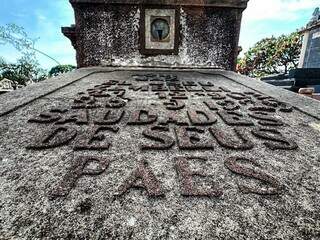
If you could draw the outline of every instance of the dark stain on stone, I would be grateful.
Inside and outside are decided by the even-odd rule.
[[[88,214],[90,213],[93,206],[93,201],[89,198],[87,198],[83,200],[77,205],[76,211],[81,214]]]

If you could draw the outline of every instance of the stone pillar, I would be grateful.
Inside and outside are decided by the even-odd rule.
[[[305,32],[303,36],[303,43],[301,52],[299,62],[298,68],[303,68],[306,52],[307,48],[307,44],[309,39],[309,32]]]

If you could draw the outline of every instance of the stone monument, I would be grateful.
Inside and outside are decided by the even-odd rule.
[[[4,78],[5,79],[0,80],[0,94],[5,93],[11,91],[15,90],[14,89],[15,83],[12,81],[8,79]]]
[[[69,27],[62,28],[62,32],[70,39],[77,52],[77,62],[79,67],[94,66],[98,65],[127,66],[193,67],[211,67],[234,70],[238,53],[238,42],[242,11],[246,8],[248,0],[190,0],[186,1],[162,0],[70,0],[75,12],[76,24]]]
[[[159,68],[156,64],[153,68],[141,67],[93,67],[83,68],[0,96],[0,239],[7,239],[302,239],[318,239],[320,232],[320,187],[319,183],[320,161],[320,107],[317,101],[223,69],[191,68]],[[148,34],[154,34],[154,39],[162,39],[171,32],[165,21],[172,20],[172,10],[164,12],[171,16],[157,16],[149,23],[155,23]],[[235,1],[211,1],[215,6],[213,12],[225,11],[225,4]],[[91,4],[82,6],[85,12],[91,7],[93,12],[110,8],[101,1],[100,7]],[[112,6],[114,17],[121,16],[123,9]],[[101,43],[97,35],[95,30],[92,34],[92,45]],[[77,46],[88,44],[86,39],[77,38]],[[211,63],[220,60],[220,55],[212,58]],[[132,51],[128,49],[128,58],[132,58]],[[205,28],[200,28],[205,39]],[[109,16],[105,12],[96,16]],[[162,45],[170,46],[170,40]],[[88,27],[95,23],[88,21]],[[87,52],[83,59],[89,59]],[[214,16],[209,10],[208,16]]]
[[[303,34],[303,46],[299,63],[299,67],[302,68],[320,68],[320,12],[318,7],[314,12],[312,18],[309,23],[308,23],[306,28],[301,31],[301,34]]]

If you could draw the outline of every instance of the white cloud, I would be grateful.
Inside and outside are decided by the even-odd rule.
[[[36,48],[44,52],[58,61],[62,64],[71,64],[75,65],[75,51],[71,44],[70,40],[63,36],[61,30],[61,26],[67,26],[71,24],[74,20],[73,11],[71,6],[68,1],[62,0],[55,0],[57,1],[47,3],[47,6],[50,11],[46,9],[37,9],[34,13],[37,20],[37,25],[34,34],[40,37],[36,43]],[[57,64],[50,59],[40,54],[37,54],[38,59],[42,67],[49,69]]]
[[[240,44],[244,49],[242,53],[246,51],[262,38],[281,35],[290,33],[305,26],[310,18],[315,8],[320,6],[320,0],[250,0],[248,4],[248,8],[244,11],[241,32]]]
[[[39,22],[48,20],[47,19],[47,17],[39,11],[36,11],[35,14],[37,18],[38,23]]]
[[[314,8],[319,7],[320,3],[319,0],[250,0],[248,4],[247,10],[245,10],[243,19],[244,23],[255,21],[270,20],[296,20],[299,16],[298,11],[308,10]]]

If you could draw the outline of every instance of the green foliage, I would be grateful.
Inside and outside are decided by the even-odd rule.
[[[31,39],[25,31],[23,27],[18,26],[14,24],[8,24],[0,27],[0,45],[10,44],[18,51],[22,54],[22,58],[21,58],[15,63],[7,63],[4,59],[0,57],[0,79],[5,78],[9,79],[13,81],[19,85],[25,85],[29,82],[36,82],[41,81],[47,78],[47,72],[41,68],[38,62],[36,57],[36,53],[39,53],[49,58],[59,64],[59,62],[45,53],[35,48],[35,44],[37,39]],[[59,65],[50,71],[50,76],[54,76],[60,73],[69,71],[75,68],[70,65]]]
[[[300,35],[296,32],[288,35],[283,35],[277,38],[276,37],[266,38],[262,40],[257,43],[244,54],[244,57],[239,59],[237,69],[239,73],[253,77],[261,77],[266,75],[283,73],[286,74],[289,70],[298,66],[299,57],[302,44]]]
[[[0,67],[6,64],[4,58],[3,59],[0,55]]]
[[[39,67],[39,64],[33,58],[29,58],[26,56],[24,56],[15,63],[14,64],[8,63],[7,63],[2,59],[0,62],[0,79],[5,78],[9,79],[15,82],[16,84],[21,85],[25,85],[29,82],[36,82],[41,81],[47,78],[47,76],[46,71]]]
[[[69,72],[75,69],[76,67],[72,65],[58,65],[54,67],[49,71],[49,75],[50,77],[57,76],[63,73]]]

